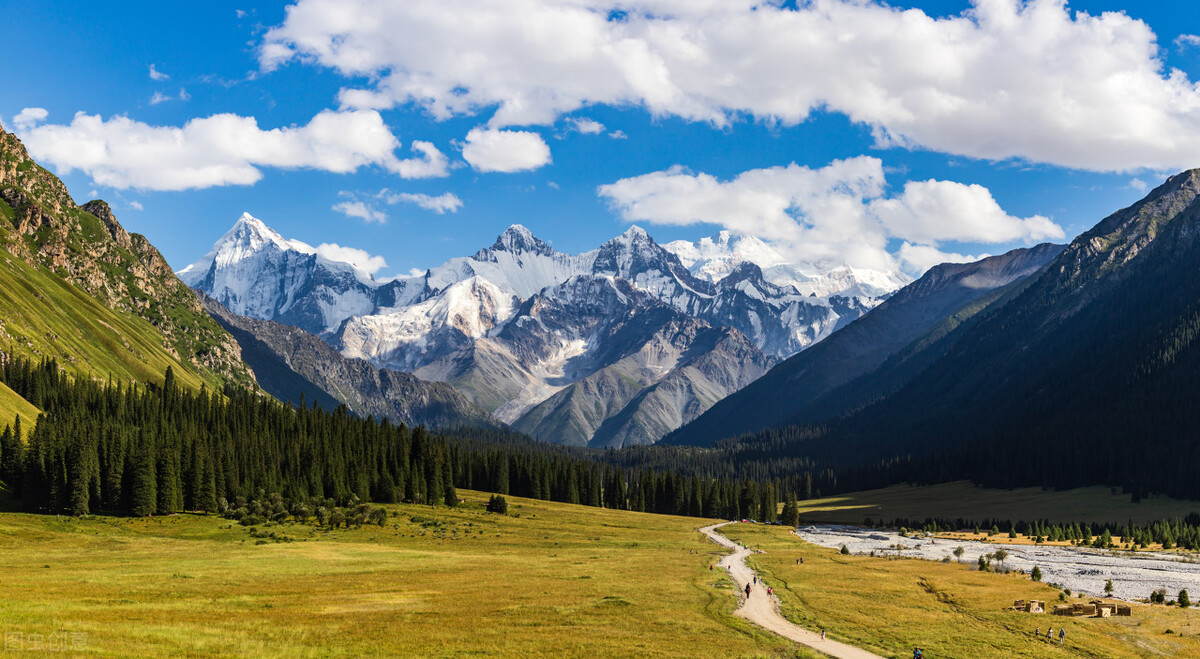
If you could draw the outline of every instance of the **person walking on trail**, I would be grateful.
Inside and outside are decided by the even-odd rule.
[[[1061,627],[1059,633],[1058,637],[1059,641],[1060,646],[1064,643],[1065,637],[1065,627]]]
[[[826,640],[826,632],[823,628],[821,631],[821,639],[822,641]]]
[[[751,592],[751,584],[747,583],[745,589],[746,594],[747,598],[750,596]]]
[[[1047,637],[1046,635],[1047,640],[1052,642],[1053,638],[1053,629],[1051,626],[1047,631]]]
[[[1035,628],[1035,638],[1040,638],[1040,627],[1036,627],[1038,628]]]

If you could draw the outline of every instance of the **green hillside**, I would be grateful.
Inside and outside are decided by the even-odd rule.
[[[0,352],[32,358],[53,357],[71,375],[142,382],[160,380],[167,366],[173,366],[180,386],[196,389],[203,383],[220,392],[226,385],[255,387],[252,375],[240,358],[236,342],[204,312],[193,292],[178,279],[156,248],[143,236],[125,231],[105,202],[96,200],[77,206],[63,182],[32,160],[19,140],[0,126]]]
[[[70,375],[143,382],[161,380],[167,366],[173,366],[179,383],[190,388],[198,388],[203,380],[219,389],[219,381],[216,377],[201,378],[192,365],[183,363],[164,348],[162,336],[155,327],[143,319],[116,312],[44,268],[30,266],[4,249],[0,249],[0,349],[13,355],[34,358],[54,356]]]
[[[27,430],[33,428],[40,410],[30,404],[19,396],[4,384],[0,382],[0,429],[11,424],[16,417],[20,417],[23,428]]]

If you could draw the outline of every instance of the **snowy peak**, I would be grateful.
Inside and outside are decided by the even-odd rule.
[[[593,267],[593,273],[627,278],[634,281],[639,274],[656,271],[669,275],[679,271],[687,272],[677,257],[657,244],[649,234],[639,227],[633,225],[623,234],[604,243],[597,252]]]
[[[555,254],[555,250],[548,244],[535,236],[529,229],[519,224],[513,224],[500,235],[490,249],[493,252],[502,251],[514,254],[524,254],[529,253],[550,256]]]

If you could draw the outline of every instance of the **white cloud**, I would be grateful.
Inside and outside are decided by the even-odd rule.
[[[380,109],[414,102],[440,118],[495,109],[488,126],[551,125],[561,116],[592,104],[644,107],[648,112],[725,125],[742,115],[787,124],[804,121],[815,108],[838,112],[872,129],[880,145],[902,145],[985,159],[1017,158],[1089,170],[1110,171],[1196,166],[1200,145],[1200,87],[1181,71],[1165,69],[1154,32],[1144,23],[1118,11],[1094,15],[1071,10],[1063,0],[975,0],[962,15],[939,18],[870,0],[811,0],[791,8],[775,2],[654,0],[418,0],[297,0],[282,24],[268,31],[258,49],[261,69],[268,71],[291,61],[314,63],[370,83],[341,90],[344,107]]]
[[[389,193],[384,199],[388,204],[405,203],[415,204],[421,208],[431,211],[437,214],[454,213],[464,204],[457,195],[448,192],[437,196],[418,193]]]
[[[603,185],[597,190],[625,220],[673,225],[714,224],[734,232],[766,239],[796,262],[824,266],[847,265],[889,271],[899,263],[922,272],[939,253],[947,259],[971,258],[938,250],[941,243],[982,243],[1027,242],[1064,237],[1063,229],[1042,215],[1019,219],[1004,212],[985,187],[945,181],[909,182],[898,196],[886,196],[886,179],[881,160],[869,156],[835,161],[819,170],[792,165],[745,171],[727,182],[677,167]],[[888,244],[896,238],[907,245],[895,253],[889,252]]]
[[[571,129],[582,134],[593,135],[602,133],[606,130],[604,124],[589,118],[573,117],[568,120]]]
[[[968,185],[947,181],[928,180],[906,182],[902,195],[888,199],[877,199],[870,202],[870,212],[881,220],[892,235],[924,243],[943,241],[1001,243],[1019,240],[1035,241],[1065,238],[1063,229],[1044,216],[1036,215],[1026,218],[1018,218],[1007,214],[994,199],[988,189],[979,185]]]
[[[502,130],[475,128],[468,132],[463,148],[463,157],[472,167],[481,172],[500,172],[509,173],[536,169],[551,162],[551,156],[549,147],[538,133],[526,131]]]
[[[42,124],[46,111],[29,107],[18,116],[18,134],[34,158],[53,165],[61,175],[79,169],[91,176],[96,184],[120,189],[177,190],[228,185],[251,185],[262,178],[261,166],[288,169],[308,168],[337,173],[351,173],[364,166],[378,165],[403,177],[438,175],[445,170],[440,152],[427,143],[415,142],[413,147],[424,155],[421,159],[399,160],[393,151],[401,145],[376,110],[321,111],[307,125],[261,130],[255,118],[225,113],[191,120],[181,127],[148,125],[121,115],[107,119],[78,112],[69,125]]]
[[[149,75],[150,79],[158,82],[169,80],[170,76],[167,74],[156,70],[156,66],[152,63],[149,67]]]
[[[143,205],[135,200],[128,202],[130,207],[138,211],[144,210]]]
[[[368,222],[385,223],[388,215],[360,200],[352,200],[336,203],[331,209],[348,217],[361,219]]]
[[[1173,41],[1178,50],[1182,52],[1188,48],[1200,47],[1200,35],[1192,34],[1181,34]]]
[[[1129,183],[1129,187],[1139,192],[1144,192],[1148,188],[1148,184],[1144,181],[1136,177],[1131,179]]]
[[[20,132],[26,131],[41,122],[45,120],[48,115],[48,111],[43,108],[25,108],[14,117],[13,121],[15,129]]]
[[[364,250],[331,243],[322,243],[315,248],[316,253],[327,260],[348,263],[369,275],[373,275],[381,269],[388,267],[384,257],[371,255]]]
[[[970,263],[986,257],[988,255],[966,255],[942,251],[934,247],[926,245],[914,245],[905,241],[897,251],[897,256],[907,272],[922,273],[936,265],[944,263]]]
[[[449,175],[447,157],[430,142],[422,141],[414,141],[411,146],[412,150],[420,154],[420,157],[401,160],[388,168],[404,178],[430,178],[445,177]]]
[[[628,137],[624,131],[619,129],[609,133],[609,137],[613,139],[626,139]]]
[[[178,95],[167,95],[156,91],[152,96],[149,102],[152,105],[156,105],[164,102],[177,100],[182,101],[190,100],[191,96],[185,89],[180,88]]]

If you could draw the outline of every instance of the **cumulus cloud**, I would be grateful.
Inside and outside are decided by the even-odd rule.
[[[448,168],[449,164],[448,158],[432,143],[418,140],[412,143],[411,150],[419,154],[417,158],[411,158],[399,161],[390,169],[404,178],[437,178],[449,176]]]
[[[484,0],[300,0],[288,9],[284,22],[268,31],[259,47],[260,66],[266,72],[292,61],[312,63],[370,83],[340,91],[343,107],[380,109],[413,102],[439,118],[493,110],[489,127],[545,125],[590,104],[641,106],[652,113],[724,125],[743,115],[786,125],[804,121],[814,109],[827,109],[871,128],[879,145],[908,146],[985,159],[1022,159],[1096,171],[1194,167],[1200,147],[1200,87],[1183,72],[1164,67],[1155,34],[1145,23],[1115,11],[1096,16],[1071,10],[1063,0],[975,0],[961,15],[940,17],[871,0],[814,0],[793,6],[744,0],[513,0],[501,3]]]
[[[437,196],[433,196],[421,193],[389,193],[384,198],[388,204],[404,203],[414,204],[419,207],[437,214],[454,213],[464,204],[457,195],[448,192]]]
[[[482,172],[500,172],[509,173],[536,169],[551,162],[551,156],[549,147],[538,133],[528,131],[502,130],[475,128],[467,133],[463,147],[463,158],[476,170]]]
[[[43,108],[25,108],[14,117],[13,121],[15,129],[20,132],[26,131],[46,119],[48,115],[48,111]]]
[[[156,70],[156,66],[153,63],[149,65],[149,76],[151,80],[159,82],[169,80],[170,76],[167,74]]]
[[[1173,41],[1178,50],[1182,51],[1188,48],[1195,48],[1200,47],[1200,35],[1190,34],[1181,34]]]
[[[973,258],[939,250],[942,243],[1000,243],[1065,237],[1062,228],[1043,216],[1017,218],[1003,211],[985,187],[946,181],[908,182],[900,194],[888,197],[883,162],[872,157],[856,157],[813,169],[796,165],[750,170],[726,181],[678,167],[621,180],[598,188],[598,193],[626,220],[672,225],[711,224],[769,241],[797,262],[825,266],[846,265],[892,271],[898,263],[911,272],[921,272],[934,262]],[[888,246],[896,240],[904,242],[894,254]]]
[[[262,178],[261,166],[288,169],[308,168],[337,173],[351,173],[364,166],[377,165],[403,177],[445,176],[445,157],[427,142],[413,142],[421,157],[402,161],[393,153],[401,144],[374,110],[322,111],[305,125],[263,130],[254,117],[220,114],[191,120],[181,127],[149,125],[123,116],[104,118],[79,112],[68,125],[44,124],[45,110],[27,107],[17,118],[17,133],[35,158],[53,165],[61,175],[79,169],[91,176],[96,184],[120,189],[179,190],[228,185],[251,185]]]
[[[134,200],[129,202],[128,202],[130,207],[138,211],[144,210],[143,206],[139,201]]]
[[[1021,240],[1035,241],[1065,238],[1063,229],[1044,216],[1036,215],[1026,218],[1017,218],[1007,214],[994,199],[988,189],[979,185],[968,185],[947,181],[928,180],[907,182],[901,195],[894,198],[872,200],[869,210],[896,236],[925,243],[941,241],[999,243]]]
[[[383,223],[387,221],[387,215],[361,200],[352,200],[340,202],[332,206],[332,210],[351,218],[358,218],[368,222]]]
[[[929,245],[914,245],[905,241],[896,253],[906,272],[922,273],[936,265],[944,263],[969,263],[985,258],[987,254],[973,255],[966,255],[943,251]]]
[[[373,275],[380,270],[388,266],[383,256],[374,256],[364,250],[331,243],[322,243],[315,248],[316,253],[322,257],[331,261],[348,263],[369,275]]]

